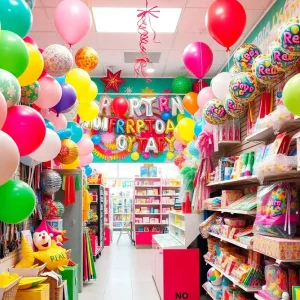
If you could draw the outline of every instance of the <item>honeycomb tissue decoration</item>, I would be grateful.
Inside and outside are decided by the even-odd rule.
[[[45,169],[47,170],[43,170],[41,174],[40,187],[41,185],[41,191],[47,194],[53,194],[57,192],[61,187],[62,185],[62,181],[61,177],[58,172],[55,171],[50,169]]]
[[[57,207],[57,212],[56,217],[62,217],[64,213],[65,208],[63,204],[61,202],[57,201],[55,201],[55,203]]]

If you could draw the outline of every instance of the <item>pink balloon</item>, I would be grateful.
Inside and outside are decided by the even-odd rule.
[[[204,87],[199,93],[197,97],[197,101],[198,105],[200,108],[202,110],[205,104],[210,100],[216,98],[216,97],[213,92],[211,87]]]
[[[41,115],[42,115],[44,119],[46,119],[51,122],[52,122],[54,126],[56,131],[61,130],[67,128],[67,121],[64,115],[63,114],[59,114],[57,117],[57,114],[52,111],[41,111]]]
[[[0,91],[0,129],[2,128],[5,122],[7,115],[7,104],[5,99],[2,93]]]
[[[84,167],[88,165],[93,162],[93,154],[91,153],[88,155],[84,156],[80,156],[79,158],[80,162],[80,166],[83,167]]]
[[[91,28],[92,24],[92,17],[89,8],[84,3],[79,0],[62,0],[56,8],[54,19],[56,28],[59,34],[65,42],[71,46],[77,43],[84,38]]]
[[[40,85],[40,90],[38,98],[35,102],[35,105],[43,109],[51,108],[55,106],[60,100],[62,96],[62,89],[58,81],[53,78],[49,76],[45,76],[45,77],[39,79],[38,81]]]
[[[210,47],[206,44],[202,42],[193,42],[186,47],[183,54],[183,59],[185,66],[191,74],[193,74],[195,77],[200,79],[204,77],[212,66],[213,58],[213,53]]]
[[[91,154],[94,149],[94,145],[92,141],[90,139],[86,138],[82,138],[77,144],[79,151],[79,155],[81,156],[85,156]]]

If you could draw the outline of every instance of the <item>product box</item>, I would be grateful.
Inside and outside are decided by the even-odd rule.
[[[293,286],[292,289],[292,300],[296,300],[300,299],[300,286]]]
[[[221,208],[224,208],[235,202],[236,200],[240,199],[243,195],[243,191],[241,190],[224,190],[222,191],[221,202]]]
[[[255,235],[254,240],[253,246],[253,250],[257,251],[261,253],[276,259],[283,259],[281,260],[287,259],[300,260],[300,238],[286,239],[271,237],[259,235]]]
[[[46,220],[49,225],[55,229],[59,230],[60,231],[64,230],[63,229],[63,219],[61,218],[56,218],[54,219],[48,219]]]
[[[140,169],[140,177],[149,177],[149,168],[145,166],[141,166]]]
[[[153,166],[151,167],[149,167],[149,177],[157,177],[157,167]]]
[[[15,300],[49,300],[50,298],[50,288],[49,284],[39,284],[39,285],[33,288],[28,289],[24,290],[18,290],[16,295]]]

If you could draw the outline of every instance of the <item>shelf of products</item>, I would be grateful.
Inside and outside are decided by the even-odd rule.
[[[236,240],[224,237],[220,235],[213,233],[209,233],[210,235],[215,237],[221,240],[222,241],[224,241],[232,244],[244,249],[253,249],[253,246],[244,244]]]
[[[207,295],[211,296],[209,297],[212,298],[213,300],[217,300],[218,299],[214,297],[207,286],[208,282],[207,282],[202,285],[202,286],[205,291],[206,291]]]
[[[207,208],[206,210],[219,212],[224,213],[237,214],[250,215],[254,215],[252,216],[256,215],[256,210],[249,210],[251,211],[243,210],[237,210],[222,208],[215,208],[217,209],[211,208]]]

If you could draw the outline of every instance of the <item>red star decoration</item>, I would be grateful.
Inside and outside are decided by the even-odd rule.
[[[120,79],[121,74],[121,70],[115,73],[112,73],[108,68],[107,71],[107,76],[103,78],[100,79],[101,81],[105,83],[104,93],[105,92],[111,89],[115,90],[118,94],[119,91],[119,86],[125,82],[126,81],[121,78]]]

